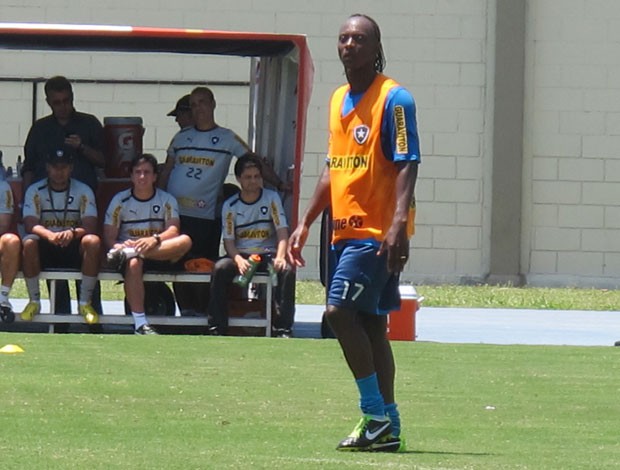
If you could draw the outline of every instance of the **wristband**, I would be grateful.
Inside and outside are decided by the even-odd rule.
[[[161,238],[159,234],[154,234],[153,237],[155,238],[157,246],[158,245],[162,244],[161,243]]]

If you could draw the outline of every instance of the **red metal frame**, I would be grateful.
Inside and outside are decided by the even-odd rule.
[[[247,56],[270,56],[284,54],[295,47],[299,53],[299,72],[297,82],[297,105],[295,151],[295,166],[293,196],[293,209],[290,224],[296,224],[298,216],[298,205],[300,193],[301,171],[304,151],[307,115],[313,80],[313,66],[305,35],[223,31],[213,31],[197,29],[164,28],[100,25],[40,24],[18,23],[0,23],[0,48],[36,50],[55,50],[98,51],[161,52]]]

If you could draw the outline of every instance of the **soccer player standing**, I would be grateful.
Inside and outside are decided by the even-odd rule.
[[[373,19],[365,15],[354,14],[339,28],[338,53],[348,82],[333,93],[330,104],[329,127],[330,133],[327,163],[305,212],[290,239],[288,256],[298,267],[305,264],[301,251],[307,239],[309,226],[329,204],[332,211],[332,245],[337,261],[331,277],[326,313],[328,321],[337,338],[359,390],[362,418],[351,434],[338,444],[337,450],[397,451],[405,449],[400,434],[400,417],[394,397],[395,364],[387,333],[387,313],[399,307],[399,275],[409,257],[409,239],[413,233],[414,191],[420,157],[414,100],[409,92],[382,73],[385,64],[379,27]]]

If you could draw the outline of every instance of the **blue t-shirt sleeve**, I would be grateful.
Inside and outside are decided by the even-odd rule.
[[[387,158],[393,161],[421,161],[419,139],[416,116],[416,106],[413,97],[405,88],[398,86],[390,91],[386,100],[386,104],[383,118],[381,136],[383,151]]]

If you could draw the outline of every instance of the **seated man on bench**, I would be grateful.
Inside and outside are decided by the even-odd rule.
[[[3,180],[0,183],[0,276],[1,280],[0,285],[0,320],[9,323],[13,321],[15,317],[12,306],[9,300],[9,295],[20,266],[21,246],[21,241],[18,235],[9,231],[13,218],[14,204],[14,200],[11,188],[7,181]]]
[[[108,253],[108,261],[124,274],[124,291],[134,319],[135,333],[141,335],[158,334],[146,318],[145,311],[143,274],[145,270],[172,270],[174,266],[191,248],[191,239],[179,232],[179,217],[177,201],[172,195],[156,187],[158,164],[156,158],[150,154],[143,154],[133,158],[130,165],[131,188],[117,193],[112,199],[105,214],[104,233],[105,246],[110,249]]]
[[[73,151],[69,148],[62,148],[51,153],[46,164],[47,178],[34,183],[26,190],[23,208],[23,221],[26,234],[23,240],[23,257],[22,268],[30,300],[21,315],[22,320],[30,321],[41,311],[40,298],[39,275],[42,269],[55,268],[81,269],[82,279],[79,295],[79,312],[88,324],[98,323],[98,314],[90,304],[100,268],[101,244],[100,237],[96,234],[97,224],[97,211],[94,194],[89,186],[70,177],[73,167]]]
[[[263,188],[262,165],[260,158],[248,153],[238,159],[234,167],[235,176],[241,187],[241,192],[225,201],[222,210],[222,230],[225,250],[228,256],[219,260],[215,265],[212,275],[211,292],[207,313],[210,319],[209,334],[214,335],[226,335],[228,326],[227,291],[235,276],[246,273],[250,268],[249,256],[253,254],[261,255],[261,262],[258,269],[265,269],[271,264],[278,274],[278,285],[275,292],[277,312],[274,327],[276,337],[291,337],[294,318],[294,274],[291,267],[286,261],[288,237],[288,227],[280,198],[277,192]]]

